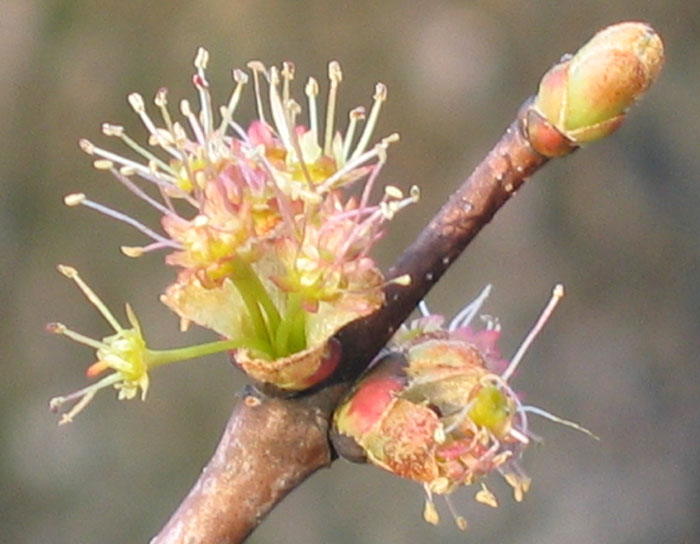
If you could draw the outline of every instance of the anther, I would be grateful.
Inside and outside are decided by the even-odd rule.
[[[60,273],[67,277],[71,279],[75,278],[78,274],[76,269],[70,266],[66,265],[58,265],[57,268]]]
[[[124,128],[123,126],[106,123],[102,124],[102,131],[104,135],[109,136],[114,136],[121,137],[124,133]]]
[[[163,87],[157,91],[154,100],[154,104],[159,107],[165,107],[167,104],[167,88]]]
[[[73,207],[82,204],[86,197],[85,193],[75,193],[64,196],[64,204],[70,207]]]
[[[209,54],[207,50],[202,47],[199,47],[194,60],[194,65],[197,69],[202,70],[206,69],[208,62],[209,58]]]
[[[192,115],[192,113],[190,105],[188,99],[184,99],[180,101],[180,110],[183,116],[188,117]]]
[[[89,140],[85,139],[80,139],[79,141],[79,145],[82,150],[87,153],[91,155],[94,154],[95,146]]]
[[[133,258],[141,257],[144,253],[144,249],[142,247],[134,246],[121,246],[120,249],[124,255]]]
[[[387,185],[385,188],[385,195],[388,197],[396,199],[401,199],[404,197],[403,193],[398,187],[391,185]]]
[[[235,83],[245,84],[248,82],[249,78],[248,76],[243,70],[239,69],[234,69],[232,72],[232,77]]]
[[[105,159],[100,159],[93,162],[93,167],[99,170],[110,170],[114,167],[114,163],[112,161]]]
[[[145,112],[145,104],[142,96],[138,93],[132,93],[128,95],[128,101],[129,103],[136,113],[140,114]]]

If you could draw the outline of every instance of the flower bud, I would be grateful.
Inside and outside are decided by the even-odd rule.
[[[599,32],[573,56],[565,57],[548,71],[541,80],[538,93],[528,114],[528,132],[530,140],[537,151],[549,157],[565,155],[579,145],[598,140],[610,134],[620,126],[627,110],[648,88],[658,75],[664,61],[663,44],[657,33],[646,23],[626,22],[611,26]]]
[[[498,471],[513,489],[514,498],[519,502],[531,483],[518,464],[522,452],[536,437],[528,429],[528,413],[534,413],[588,433],[577,425],[535,407],[524,405],[509,383],[527,347],[551,313],[563,293],[562,286],[557,286],[549,303],[521,348],[509,362],[502,358],[497,346],[500,330],[497,319],[485,317],[487,327],[476,332],[469,325],[488,293],[489,287],[445,327],[441,316],[427,314],[397,332],[384,353],[335,411],[331,438],[338,454],[353,462],[368,462],[397,475],[423,484],[427,497],[424,517],[430,524],[438,521],[438,515],[431,498],[433,494],[448,495],[459,487],[477,483],[482,487],[475,495],[476,501],[497,507],[497,498],[484,486],[483,477]],[[467,523],[451,509],[458,527],[465,528]]]

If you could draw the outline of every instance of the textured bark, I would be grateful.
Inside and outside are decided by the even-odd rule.
[[[319,468],[329,465],[333,456],[327,433],[333,409],[403,321],[481,229],[526,180],[548,160],[532,149],[526,135],[528,101],[497,144],[404,253],[389,273],[390,278],[409,274],[412,280],[408,286],[393,284],[386,288],[386,305],[374,314],[350,324],[336,335],[342,346],[342,357],[337,375],[326,384],[292,399],[275,398],[247,388],[237,401],[223,437],[213,457],[188,495],[152,544],[185,543],[231,544],[242,541],[283,497]]]

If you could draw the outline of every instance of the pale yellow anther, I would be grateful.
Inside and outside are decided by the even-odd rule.
[[[110,160],[104,159],[100,159],[93,162],[93,167],[99,170],[109,170],[113,168],[114,167],[114,163]]]
[[[289,99],[284,103],[285,108],[291,115],[295,116],[301,114],[302,108],[300,104],[293,99]]]
[[[446,438],[445,432],[442,426],[436,428],[433,434],[433,439],[434,439],[436,443],[441,444],[445,442]]]
[[[482,483],[481,486],[481,490],[477,492],[475,497],[476,501],[491,507],[494,508],[498,507],[498,502],[494,494]]]
[[[247,62],[247,67],[253,71],[254,73],[257,72],[262,72],[264,75],[266,72],[266,68],[263,62],[255,60],[254,60]]]
[[[385,195],[390,198],[398,199],[402,199],[404,197],[403,193],[398,187],[391,185],[387,185],[385,188]]]
[[[209,59],[209,53],[204,47],[199,47],[196,54],[194,61],[194,65],[197,69],[202,70],[206,69]]]
[[[134,258],[140,257],[144,253],[144,249],[142,247],[134,246],[121,246],[120,249],[124,255],[129,257]]]
[[[249,77],[243,70],[239,69],[234,69],[232,72],[232,77],[235,82],[239,84],[245,84],[249,81]]]
[[[372,99],[379,101],[385,101],[387,98],[387,88],[385,84],[378,82],[375,87],[375,93]]]
[[[284,61],[282,64],[282,69],[281,73],[283,77],[292,80],[294,79],[295,67],[294,63],[290,61]]]
[[[435,506],[433,502],[429,500],[426,500],[424,509],[423,513],[423,517],[426,522],[436,526],[439,522],[439,515]]]
[[[366,109],[362,106],[358,106],[350,111],[349,114],[349,118],[352,120],[359,120],[357,121],[364,119],[366,116]]]
[[[46,325],[46,329],[48,333],[49,332],[53,334],[65,334],[67,328],[64,324],[57,322],[53,322],[55,323],[50,323]]]
[[[79,205],[83,203],[87,196],[83,193],[72,193],[64,197],[64,204],[71,207]]]
[[[183,116],[188,117],[192,115],[191,107],[189,101],[186,99],[182,99],[180,102],[180,110]]]
[[[80,139],[79,141],[79,145],[81,149],[85,152],[90,155],[94,154],[95,146],[89,140],[85,139]]]
[[[70,266],[66,265],[58,265],[57,268],[59,272],[70,279],[74,279],[78,274],[76,269]]]
[[[524,495],[529,489],[531,484],[531,480],[526,477],[521,477],[516,474],[511,472],[503,475],[506,481],[513,489],[514,498],[516,502],[520,502],[524,499]]]
[[[400,134],[395,132],[389,135],[382,139],[382,143],[384,146],[388,146],[390,144],[398,142],[400,139]]]
[[[167,89],[162,86],[157,92],[154,98],[154,102],[156,106],[161,107],[165,107],[167,104]]]
[[[464,531],[468,528],[468,524],[466,519],[462,516],[458,516],[454,518],[457,526],[460,530]]]
[[[419,201],[420,195],[420,189],[417,185],[413,185],[410,189],[409,191],[409,195],[411,199],[415,202]]]
[[[448,492],[450,488],[450,484],[449,480],[445,477],[439,477],[429,483],[429,490],[435,493],[443,494]]]
[[[331,82],[338,82],[338,83],[342,81],[342,71],[339,62],[334,60],[329,62],[328,69],[328,77]]]
[[[309,77],[305,87],[305,94],[308,96],[317,96],[319,93],[319,86],[317,81],[314,77]]]
[[[124,176],[128,177],[133,175],[136,173],[136,169],[134,166],[130,165],[126,165],[119,168],[119,173]]]
[[[109,136],[114,136],[121,137],[124,133],[124,127],[120,125],[116,125],[108,123],[103,123],[102,127],[102,131],[104,135]]]
[[[374,149],[377,156],[377,160],[381,163],[385,163],[387,159],[387,144],[383,141],[377,144],[376,144]]]
[[[186,133],[184,129],[180,123],[177,122],[173,124],[173,131],[175,139],[175,143],[179,145],[183,144],[186,141],[187,137]]]
[[[135,112],[140,114],[145,112],[145,104],[142,96],[138,93],[135,92],[128,95],[128,101],[131,106]]]

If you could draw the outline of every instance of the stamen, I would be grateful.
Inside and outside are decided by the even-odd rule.
[[[572,421],[561,418],[550,413],[540,408],[528,405],[521,408],[524,412],[536,414],[549,420],[582,432],[595,440],[600,441],[600,438],[589,430]]]
[[[392,143],[396,142],[400,139],[398,133],[393,133],[374,146],[374,148],[349,161],[321,184],[318,188],[318,192],[326,192],[332,189],[336,183],[349,173],[358,168],[363,164],[369,161],[375,157],[379,157],[382,152],[386,152],[387,147]]]
[[[319,87],[317,81],[312,77],[310,77],[306,85],[305,90],[308,100],[310,130],[313,135],[315,141],[318,143],[318,135],[319,137],[318,128],[317,103],[317,97],[319,93]]]
[[[540,316],[538,320],[526,337],[519,348],[506,369],[501,376],[504,381],[508,381],[517,368],[520,361],[529,347],[543,327],[546,322],[551,316],[558,303],[564,295],[564,289],[562,284],[557,284],[554,288],[550,300]]]
[[[132,108],[137,114],[148,131],[150,133],[155,136],[159,131],[152,121],[145,110],[145,104],[142,96],[138,93],[131,93],[128,97],[128,101]]]
[[[134,183],[123,173],[123,170],[118,171],[112,167],[111,171],[115,178],[121,183],[130,191],[156,209],[165,215],[183,221],[176,213],[151,197],[151,196],[146,193]]]
[[[331,156],[332,152],[332,143],[334,127],[335,117],[336,102],[339,83],[342,81],[342,73],[340,65],[337,61],[331,61],[328,66],[328,75],[330,83],[326,113],[326,121],[324,143],[323,149],[326,156]]]
[[[481,486],[481,490],[476,493],[475,498],[476,501],[494,508],[498,507],[498,502],[495,496],[486,486],[482,481]]]
[[[293,147],[291,140],[291,134],[292,128],[289,123],[277,89],[279,82],[279,75],[277,70],[274,66],[270,68],[269,87],[269,96],[271,112],[275,126],[285,148],[291,151]]]
[[[432,494],[428,484],[424,484],[424,488],[426,495],[425,507],[424,508],[423,517],[426,522],[436,526],[439,522],[439,515],[433,501]]]
[[[131,160],[106,150],[99,148],[86,139],[81,139],[79,142],[81,149],[88,154],[98,156],[120,165],[129,167],[131,168],[140,175],[145,176],[153,174],[152,170],[140,163]]]
[[[118,137],[126,145],[148,161],[156,163],[162,170],[169,173],[174,176],[176,175],[175,171],[166,163],[152,153],[145,149],[126,134],[123,127],[106,123],[102,125],[102,131],[104,135]]]
[[[514,438],[519,442],[524,445],[526,445],[530,443],[530,439],[525,435],[522,433],[517,429],[513,427],[512,426],[509,430],[508,434]]]
[[[199,122],[191,109],[189,101],[186,98],[180,101],[180,108],[182,115],[186,117],[193,132],[196,140],[202,147],[206,147],[206,140],[205,135]]]
[[[116,332],[122,332],[123,329],[116,319],[102,301],[82,279],[75,268],[64,265],[59,265],[58,268],[59,272],[70,279],[74,281],[89,301],[90,303],[94,305]],[[64,328],[63,334],[68,334],[68,330]]]
[[[200,46],[195,57],[194,65],[197,70],[197,75],[192,79],[198,91],[200,99],[200,111],[201,123],[204,129],[205,134],[211,134],[213,127],[213,109],[211,101],[211,95],[209,91],[209,86],[205,72],[209,57],[208,51]]]
[[[61,323],[50,323],[46,325],[46,330],[51,333],[65,336],[77,342],[88,346],[98,350],[104,348],[104,344],[96,340],[71,330]]]
[[[51,411],[57,412],[64,403],[79,399],[77,403],[72,407],[70,411],[62,415],[59,425],[63,425],[72,422],[74,417],[83,410],[96,394],[98,390],[117,383],[121,378],[120,374],[114,373],[107,376],[98,382],[66,396],[55,397],[50,400],[49,407]]]
[[[135,219],[123,213],[87,199],[83,193],[67,195],[64,199],[64,203],[69,206],[83,205],[129,225],[135,228],[147,236],[170,247],[181,249],[181,245],[160,235]]]
[[[282,65],[281,73],[283,80],[283,89],[282,100],[285,104],[290,98],[290,85],[292,80],[294,79],[295,67],[293,63],[289,61],[285,61]]]
[[[462,516],[457,513],[451,500],[450,495],[445,495],[445,501],[448,507],[448,509],[455,523],[460,530],[465,531],[468,526],[466,519]]]
[[[349,123],[344,140],[342,156],[342,160],[343,164],[347,161],[357,125],[359,121],[365,119],[365,107],[357,107],[349,112]]]
[[[243,87],[248,81],[248,76],[241,69],[234,69],[232,73],[233,80],[237,83],[230,97],[227,105],[221,111],[222,120],[218,130],[223,134],[227,125],[232,118],[240,98]]]
[[[264,64],[259,61],[250,61],[247,65],[252,71],[253,75],[255,95],[258,114],[259,119],[264,123],[266,122],[264,113],[263,109],[262,100],[259,81],[259,72],[265,74],[266,70]]]
[[[172,121],[170,117],[169,112],[167,109],[168,100],[167,102],[167,88],[161,87],[156,93],[154,100],[154,104],[161,110],[161,114],[165,123],[167,128],[170,130],[172,126]]]
[[[468,326],[472,320],[479,311],[483,304],[490,294],[492,287],[491,283],[487,285],[478,296],[456,315],[451,321],[447,330],[451,332],[457,329]]]
[[[382,103],[386,100],[387,94],[387,89],[385,85],[381,83],[377,83],[374,96],[374,101],[367,123],[366,123],[360,140],[351,157],[351,160],[363,153],[370,139],[380,112]]]

